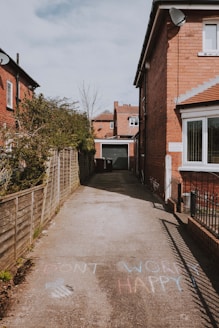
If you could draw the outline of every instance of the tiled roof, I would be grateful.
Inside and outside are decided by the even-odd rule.
[[[187,105],[195,103],[201,103],[215,101],[219,101],[219,83],[215,84],[217,85],[212,86],[201,92],[179,103],[178,105]]]
[[[93,121],[113,121],[113,113],[109,113],[103,112],[105,113],[102,113],[94,118]]]
[[[117,114],[120,113],[129,114],[133,115],[134,114],[138,115],[139,111],[139,110],[138,106],[122,105],[124,106],[118,106],[116,109]]]

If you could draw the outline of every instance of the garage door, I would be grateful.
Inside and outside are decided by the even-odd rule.
[[[102,157],[109,158],[111,158],[113,161],[113,169],[127,170],[128,168],[128,145],[102,145]]]

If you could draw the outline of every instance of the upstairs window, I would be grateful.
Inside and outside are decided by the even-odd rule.
[[[9,81],[7,81],[7,87],[6,98],[6,102],[7,108],[12,109],[13,109],[13,84]]]
[[[203,34],[203,51],[205,52],[214,53],[218,53],[219,51],[219,21],[206,21],[205,23],[204,21]]]
[[[111,121],[110,124],[110,129],[114,129],[114,121]]]
[[[135,126],[135,127],[139,125],[139,119],[136,115],[136,117],[129,117],[129,126]]]

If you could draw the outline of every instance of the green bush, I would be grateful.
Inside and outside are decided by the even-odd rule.
[[[2,168],[0,166],[0,195],[3,195],[32,187],[43,183],[45,178],[46,170],[46,163],[50,154],[50,149],[55,149],[60,150],[70,146],[84,152],[94,152],[94,139],[90,129],[90,124],[86,114],[78,112],[75,108],[75,103],[70,104],[64,100],[48,100],[41,94],[31,99],[24,99],[16,113],[17,131],[11,131],[4,129],[1,130],[0,140],[2,140],[1,157],[4,161]]]

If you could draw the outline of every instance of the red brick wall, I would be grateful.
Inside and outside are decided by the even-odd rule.
[[[8,80],[13,83],[13,104],[15,109],[16,104],[15,100],[16,92],[16,82],[15,77],[6,70],[5,71],[4,66],[0,66],[0,126],[1,126],[6,123],[7,125],[11,127],[14,126],[14,116],[13,111],[8,110],[6,106],[6,86],[7,88],[6,81]]]
[[[146,97],[147,101],[146,108],[146,125],[145,129],[146,139],[146,152],[145,163],[146,161],[145,173],[146,183],[149,183],[151,178],[155,179],[159,186],[159,192],[163,197],[164,189],[164,168],[165,162],[166,140],[165,133],[166,135],[166,82],[167,74],[166,70],[167,42],[166,30],[164,28],[157,38],[156,43],[153,49],[153,55],[150,63],[150,67],[146,72],[147,76],[145,81],[146,85]]]
[[[114,102],[114,118],[116,127],[115,134],[119,136],[134,136],[139,130],[139,126],[130,126],[129,123],[129,117],[134,117],[139,116],[139,110],[138,106],[134,106],[125,104],[121,106],[117,103],[119,102]]]
[[[129,117],[133,116],[133,117],[137,115],[130,115],[130,113],[119,113],[117,116],[117,132],[118,136],[133,136],[137,133],[139,129],[138,126],[130,126],[129,123]]]
[[[145,71],[145,75],[142,80],[141,89],[142,98],[143,98],[145,85],[146,85],[146,96],[147,102],[146,111],[147,115],[146,120],[146,130],[142,132],[144,127],[141,125],[141,133],[140,142],[143,147],[142,137],[146,137],[146,152],[145,165],[146,182],[153,178],[159,186],[159,191],[160,195],[164,196],[165,162],[165,155],[170,153],[172,160],[172,180],[176,184],[182,180],[181,174],[178,170],[182,163],[182,152],[169,152],[169,142],[182,142],[182,129],[180,113],[176,111],[176,105],[175,101],[179,96],[184,94],[197,86],[214,78],[218,75],[219,57],[204,57],[198,56],[198,52],[202,52],[202,29],[203,25],[202,20],[204,17],[219,16],[219,11],[185,11],[186,22],[182,27],[178,28],[171,23],[168,11],[164,14],[161,24],[156,32],[156,36],[147,59],[150,67]]]
[[[103,122],[105,121],[93,121],[93,126],[95,138],[104,138],[113,136],[113,129],[110,129],[110,123],[109,121]]]
[[[217,265],[218,267],[219,253],[219,240],[216,238],[207,230],[196,221],[193,218],[189,217],[188,220],[188,226],[187,228],[189,232],[192,236],[207,253],[216,260]]]
[[[102,147],[102,143],[98,142],[95,142],[95,147],[96,153],[95,154],[95,158],[101,158],[102,154],[101,153]]]
[[[201,57],[197,54],[202,51],[202,39],[203,17],[209,17],[219,15],[219,11],[204,12],[184,11],[186,18],[186,23],[179,29],[178,33],[174,35],[174,30],[172,23],[167,24],[168,38],[167,72],[167,141],[167,154],[169,142],[182,142],[182,127],[180,113],[175,111],[175,99],[201,84],[208,81],[218,75],[219,57]],[[180,172],[178,170],[182,163],[182,156],[181,152],[171,152],[172,162],[172,179],[176,184],[182,180]]]
[[[0,126],[4,125],[6,123],[7,127],[14,127],[15,125],[15,120],[14,116],[16,107],[16,80],[15,73],[7,66],[0,66]],[[7,105],[6,99],[7,89],[6,91],[7,85],[7,80],[9,80],[13,85],[13,110],[7,109],[6,103]],[[32,91],[28,89],[28,84],[21,76],[20,78],[20,99],[22,100],[25,96],[28,97],[32,97]]]

